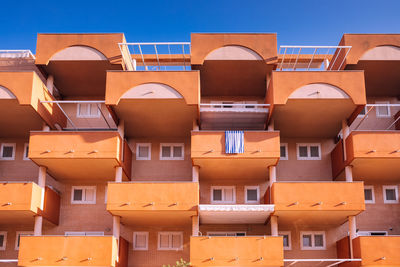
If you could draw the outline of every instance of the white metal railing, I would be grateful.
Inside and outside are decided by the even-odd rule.
[[[28,58],[35,59],[35,57],[31,51],[29,50],[0,50],[0,59],[4,58],[8,59],[19,58]]]
[[[191,46],[190,42],[143,42],[141,43],[120,43],[118,44],[126,67],[133,66],[133,70],[146,71],[157,71],[180,70],[191,70],[191,64],[190,60],[191,50]]]
[[[342,263],[349,262],[360,262],[363,260],[359,259],[284,259],[284,263],[288,263],[290,264],[284,266],[288,267],[289,266],[294,266],[298,263],[306,263],[308,262],[320,265],[322,263],[327,263],[329,264],[324,267],[331,267]],[[330,262],[334,262],[330,264],[329,265]]]
[[[18,259],[0,259],[0,263],[11,263],[18,262]]]
[[[351,130],[368,130],[387,131],[400,130],[398,127],[400,127],[400,104],[367,104],[360,115],[356,118],[350,127]]]
[[[68,122],[67,126],[62,130],[100,130],[104,129],[111,130],[117,130],[117,125],[108,109],[105,106],[105,101],[76,101],[60,100],[58,101],[41,101],[41,103],[48,103],[57,105],[66,118]],[[81,104],[89,104],[94,106],[97,111],[96,115],[80,116],[79,113],[79,109]],[[87,105],[87,109],[91,109],[91,106]],[[69,109],[68,112],[64,109]]]
[[[240,103],[202,103],[204,104],[200,104],[200,111],[214,111],[219,112],[217,111],[228,112],[268,112],[270,104],[262,104]]]
[[[320,70],[327,71],[340,70],[343,65],[346,58],[348,54],[351,49],[351,46],[311,46],[289,45],[282,45],[279,49],[279,54],[282,58],[278,63],[277,70],[283,71],[284,70],[294,71],[297,70],[307,71],[311,69],[314,70]]]

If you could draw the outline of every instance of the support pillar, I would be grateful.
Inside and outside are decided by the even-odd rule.
[[[41,236],[42,234],[43,217],[41,216],[35,216],[34,219],[34,236]]]
[[[278,217],[274,215],[271,215],[271,221],[270,219],[271,227],[271,236],[278,236]]]
[[[120,233],[120,217],[118,216],[113,216],[113,235],[119,243]]]
[[[200,167],[198,166],[193,166],[192,169],[192,181],[195,182],[199,182],[199,171]]]
[[[271,119],[269,124],[268,127],[268,131],[274,131],[274,121],[275,120]]]
[[[193,131],[199,131],[199,124],[198,126],[197,121],[195,118],[193,121]]]
[[[271,188],[272,184],[276,182],[276,166],[269,166],[269,177],[270,182],[269,184]]]
[[[124,125],[124,120],[120,120],[118,125],[117,128],[118,131],[123,141],[124,137],[124,127],[125,123]]]
[[[346,166],[345,169],[345,174],[346,182],[353,182],[353,178],[352,169],[353,168],[350,164],[349,166]]]
[[[122,182],[123,172],[123,170],[121,166],[117,166],[116,168],[115,166],[115,182]]]
[[[352,240],[357,237],[356,224],[356,220],[355,216],[350,216],[348,217],[349,227],[349,238],[350,254],[352,259],[354,257],[353,252],[353,245]]]
[[[47,171],[46,167],[42,166],[39,167],[38,179],[38,183],[39,187],[41,187],[42,190],[41,195],[41,208],[43,211],[44,201],[44,197],[46,181],[46,177]],[[34,221],[34,235],[36,236],[38,236],[42,235],[43,217],[38,215],[39,216],[35,216]]]
[[[50,93],[53,95],[54,87],[54,79],[53,75],[49,75],[46,82],[46,86]]]
[[[196,216],[192,216],[192,236],[199,236],[199,217],[197,214]]]

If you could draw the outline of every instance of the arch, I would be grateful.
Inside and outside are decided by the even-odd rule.
[[[378,46],[368,50],[361,56],[359,60],[400,60],[400,47],[391,45],[381,45],[383,46]]]
[[[348,99],[351,97],[340,88],[330,84],[324,83],[313,83],[302,86],[298,88],[289,95],[288,99]]]
[[[183,97],[179,92],[170,86],[165,84],[159,83],[144,83],[131,88],[126,91],[119,99],[182,99]]]
[[[93,47],[80,45],[75,45],[63,49],[59,51],[52,55],[49,61],[66,60],[108,60],[106,56],[101,52]]]
[[[8,89],[7,88],[0,85],[0,99],[17,99],[17,97]]]
[[[211,51],[211,52],[207,54],[203,61],[208,60],[263,60],[263,59],[258,53],[251,49],[244,46],[238,45],[225,45],[227,46],[220,47]]]

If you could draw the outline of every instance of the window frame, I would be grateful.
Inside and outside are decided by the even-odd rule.
[[[7,231],[0,231],[0,236],[3,236],[3,243],[1,247],[0,245],[0,251],[4,251],[6,250],[7,240]]]
[[[97,103],[79,103],[77,105],[77,110],[76,117],[79,118],[100,118],[101,114],[100,110],[97,108],[96,108],[97,114],[93,115],[91,115],[91,105],[93,104],[97,107]],[[88,115],[82,115],[80,114],[81,106],[83,104],[87,105],[87,107]],[[101,110],[101,107],[100,108]]]
[[[248,204],[260,204],[260,187],[258,186],[245,186],[244,191],[245,197],[244,195],[245,199],[245,203]],[[250,202],[247,198],[247,190],[250,189],[256,189],[257,191],[257,199],[256,201],[250,200]]]
[[[396,185],[383,185],[382,188],[383,192],[383,196],[384,204],[397,204],[399,203],[399,199],[398,186]],[[387,200],[386,195],[386,189],[395,189],[395,192],[396,200]]]
[[[372,194],[372,200],[366,200],[365,198],[365,204],[375,204],[375,199],[374,186],[372,185],[365,185],[364,187],[364,191],[366,189],[370,189]],[[364,195],[365,197],[365,192]]]
[[[286,156],[284,157],[280,156],[280,160],[288,160],[288,143],[282,143],[281,142],[280,147],[284,146],[285,150],[285,152]]]
[[[325,231],[301,231],[300,234],[300,240],[301,250],[326,250],[326,235]],[[304,247],[303,244],[303,235],[311,235],[311,247]],[[321,247],[316,247],[315,244],[315,235],[322,235],[323,237],[323,246]]]
[[[364,106],[362,110],[364,111],[364,114],[361,114],[361,112],[356,116],[359,118],[361,118],[365,116],[369,116],[367,114],[368,111],[367,106]]]
[[[236,187],[234,186],[211,186],[211,191],[210,200],[211,204],[236,204]],[[222,191],[222,200],[220,201],[215,201],[213,198],[213,190],[215,189],[221,189]],[[225,198],[224,189],[233,189],[233,198],[232,202],[230,201],[226,201]]]
[[[184,160],[185,155],[184,148],[184,143],[160,143],[160,154],[159,159],[162,160]],[[162,148],[163,146],[170,147],[171,151],[171,157],[163,157],[162,154]],[[173,157],[173,149],[174,145],[175,147],[179,147],[178,146],[182,148],[182,156],[180,157]]]
[[[296,148],[297,160],[321,160],[322,149],[321,148],[321,143],[296,143]],[[317,146],[319,155],[318,157],[311,157],[311,146]],[[307,148],[307,157],[301,157],[300,154],[300,149],[299,151],[300,146],[306,146]]]
[[[136,143],[136,160],[151,160],[151,143]],[[140,157],[139,154],[139,148],[140,146],[147,147],[149,150],[148,157]]]
[[[289,246],[285,247],[286,246],[283,246],[284,250],[292,250],[292,244],[291,235],[291,231],[279,231],[278,234],[278,236],[288,235],[288,240]]]
[[[0,160],[15,160],[16,148],[16,143],[3,143],[1,144],[0,153]],[[5,157],[3,157],[4,147],[5,147],[8,146],[13,147],[12,157],[11,158]]]
[[[183,232],[181,231],[159,231],[157,237],[158,235],[157,244],[157,250],[172,251],[178,251],[183,250],[183,242],[184,244],[183,237]],[[181,236],[181,246],[178,248],[172,248],[172,236],[177,234]],[[160,245],[160,238],[163,234],[168,236],[169,245],[168,248],[161,248]]]
[[[30,160],[29,157],[29,143],[24,143],[23,158],[23,160]]]
[[[133,250],[138,251],[146,251],[148,250],[149,238],[149,232],[143,231],[136,231],[134,232],[133,233],[133,245],[132,243]],[[139,248],[135,247],[136,241],[136,237],[139,235],[145,235],[146,237],[146,244],[145,248]]]
[[[71,186],[71,204],[88,204],[93,205],[91,204],[96,204],[96,193],[97,189],[96,186]],[[93,201],[89,201],[81,200],[80,201],[74,200],[74,190],[77,189],[82,189],[84,193],[82,196],[84,199],[86,195],[86,190],[89,189],[94,189],[94,199]]]
[[[387,115],[381,115],[379,112],[379,107],[376,107],[376,117],[379,118],[389,118],[391,117],[391,113],[390,106],[387,107],[388,113]],[[388,104],[389,106],[390,102],[391,101],[375,101],[375,104]]]
[[[23,234],[25,236],[33,236],[34,234],[34,232],[32,231],[16,231],[15,246],[15,250],[19,250],[19,246],[18,242],[21,234]]]

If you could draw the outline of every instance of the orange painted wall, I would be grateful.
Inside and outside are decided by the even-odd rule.
[[[362,259],[362,266],[400,266],[400,236],[363,236],[362,237],[358,237],[353,240],[354,256]],[[382,259],[383,256],[386,259]]]
[[[6,212],[18,211],[31,212],[33,216],[38,213],[41,206],[41,188],[37,184],[33,183],[2,183],[0,186],[0,204],[1,202],[0,209],[1,215],[7,215]],[[6,203],[10,203],[10,205],[6,205]]]
[[[47,186],[45,188],[44,200],[43,211],[41,210],[40,209],[39,214],[45,218],[47,220],[56,225],[60,224],[59,223],[60,209],[60,195],[55,191]]]

